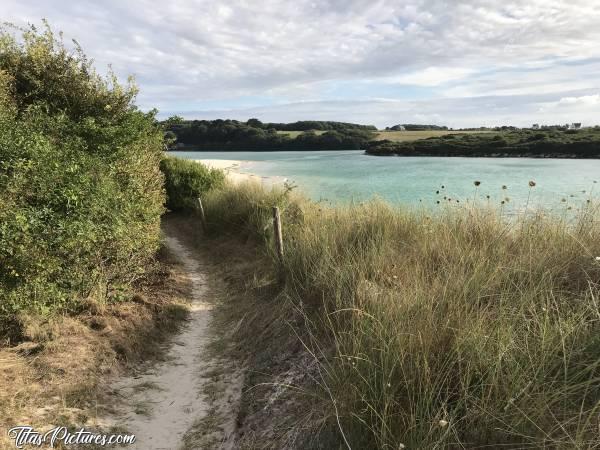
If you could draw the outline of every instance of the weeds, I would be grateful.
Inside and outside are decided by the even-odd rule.
[[[314,382],[314,394],[323,399],[314,415],[315,431],[325,421],[327,431],[338,430],[339,443],[354,448],[420,448],[493,446],[571,448],[597,446],[600,348],[598,303],[600,266],[595,258],[600,254],[599,222],[596,208],[590,203],[575,220],[564,220],[532,212],[507,220],[499,211],[479,205],[445,209],[430,217],[423,211],[399,209],[378,201],[332,209],[276,190],[267,191],[255,186],[230,187],[208,195],[205,208],[213,234],[223,230],[259,239],[275,263],[269,209],[277,203],[283,210],[285,257],[281,268],[285,277],[281,294],[307,314],[298,332],[319,364],[320,378]]]

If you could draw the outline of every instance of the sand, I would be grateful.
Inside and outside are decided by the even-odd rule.
[[[254,182],[269,186],[271,185],[284,183],[288,179],[281,177],[277,177],[259,176],[248,171],[252,166],[252,161],[228,160],[206,159],[194,160],[211,168],[223,170],[226,174],[228,180],[235,184],[238,184],[248,182]]]
[[[212,337],[209,328],[212,305],[206,300],[210,293],[207,284],[207,275],[202,262],[191,256],[175,236],[166,236],[166,244],[182,263],[192,283],[192,301],[189,321],[180,333],[174,337],[167,355],[167,360],[136,376],[122,378],[112,386],[126,401],[112,421],[136,435],[136,443],[128,448],[142,450],[173,450],[181,447],[183,437],[198,421],[210,419],[216,410],[227,411],[238,401],[241,390],[241,380],[232,375],[229,379],[227,392],[217,399],[209,402],[204,391],[211,381],[206,372],[222,363],[208,353],[207,346]],[[228,413],[219,416],[219,436],[212,436],[220,442],[223,449],[233,448],[235,429],[235,414]]]

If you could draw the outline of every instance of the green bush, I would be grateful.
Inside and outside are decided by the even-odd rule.
[[[171,211],[186,210],[194,210],[196,203],[196,199],[204,193],[224,185],[225,177],[223,171],[208,168],[204,165],[194,161],[182,159],[174,157],[165,157],[161,162],[160,167],[165,176],[165,182],[167,197],[167,206]]]
[[[139,112],[133,103],[137,90],[131,81],[122,87],[112,74],[108,79],[98,76],[80,48],[69,51],[48,27],[41,33],[32,27],[17,39],[11,29],[0,29],[0,262],[0,324],[5,334],[11,332],[9,325],[16,325],[20,311],[44,313],[80,309],[83,299],[92,296],[102,299],[121,297],[131,283],[142,276],[159,243],[164,196],[163,179],[158,166],[162,156],[163,134],[152,113]]]

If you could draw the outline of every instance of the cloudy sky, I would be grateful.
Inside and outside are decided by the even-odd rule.
[[[65,38],[76,38],[101,71],[110,64],[118,75],[134,74],[141,90],[137,103],[145,110],[156,106],[164,118],[174,113],[189,118],[233,118],[244,120],[254,116],[264,121],[286,121],[320,119],[368,123],[383,127],[399,123],[436,123],[455,127],[487,125],[582,122],[587,125],[600,123],[600,0],[395,0],[292,0],[230,1],[180,0],[165,2],[143,0],[2,0],[0,20],[18,24],[39,22],[46,17],[54,28],[64,31]]]

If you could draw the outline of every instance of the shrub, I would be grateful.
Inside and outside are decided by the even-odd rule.
[[[42,33],[33,28],[24,31],[21,40],[15,37],[12,29],[0,29],[0,180],[0,325],[17,325],[17,314],[23,311],[46,313],[59,310],[78,310],[86,297],[120,298],[132,282],[142,276],[159,243],[164,194],[159,164],[162,155],[163,135],[152,113],[139,112],[133,103],[137,89],[130,80],[128,86],[121,86],[113,74],[106,78],[98,76],[81,50],[69,51],[47,26]]]
[[[194,161],[182,159],[174,157],[164,157],[161,162],[160,167],[165,176],[165,182],[167,198],[167,206],[171,211],[186,210],[193,210],[196,205],[196,199],[205,193],[215,188],[223,186],[225,179],[223,171],[209,168],[202,164]]]

